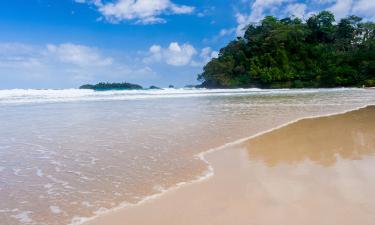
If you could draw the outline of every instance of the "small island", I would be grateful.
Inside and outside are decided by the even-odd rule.
[[[138,90],[143,89],[143,87],[137,84],[127,83],[128,82],[118,83],[106,83],[102,82],[94,85],[90,84],[86,84],[79,87],[79,89],[84,89],[101,90]]]
[[[159,90],[163,89],[157,86],[151,85],[153,86],[151,86],[147,89],[152,90]]]
[[[308,88],[331,87],[366,87],[375,86],[375,22],[363,21],[360,17],[350,16],[337,21],[332,13],[328,11],[323,11],[315,15],[313,15],[305,21],[297,18],[290,18],[278,19],[272,16],[267,16],[258,24],[250,24],[245,28],[243,37],[239,37],[220,50],[218,58],[214,58],[204,66],[203,73],[198,75],[198,80],[203,83],[199,87],[212,88],[229,88],[248,87],[271,88]]]

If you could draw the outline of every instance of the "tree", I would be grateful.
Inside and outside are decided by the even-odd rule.
[[[331,43],[334,39],[334,34],[335,28],[333,24],[335,20],[334,16],[331,12],[327,11],[323,11],[318,14],[319,15],[314,15],[307,20],[307,24],[310,30],[311,30],[311,34],[309,38],[309,41],[313,43],[319,42],[322,43]]]
[[[351,16],[341,19],[336,25],[334,16],[331,12],[324,11],[312,16],[304,22],[299,19],[284,18],[280,20],[271,16],[267,16],[258,24],[248,24],[244,36],[232,41],[220,51],[219,57],[213,59],[203,68],[203,72],[198,77],[201,82],[203,87],[220,87],[224,88],[239,87],[323,87],[349,86],[374,85],[375,81],[375,24],[371,22],[362,23],[362,18],[355,16]]]

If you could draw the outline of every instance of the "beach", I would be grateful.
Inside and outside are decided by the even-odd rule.
[[[226,1],[148,0],[3,0],[0,14],[0,225],[375,225],[375,0],[256,0]]]
[[[301,120],[240,142],[216,150],[203,156],[213,168],[215,174],[209,179],[170,191],[159,198],[153,199],[137,206],[123,208],[104,214],[84,224],[95,225],[106,224],[117,225],[171,225],[176,224],[183,225],[204,224],[208,225],[233,224],[241,225],[250,224],[304,224],[308,225],[319,224],[375,224],[375,172],[374,168],[375,158],[375,105],[336,115]]]
[[[289,201],[284,192],[298,194],[303,185],[291,185],[299,181],[291,180],[288,185],[276,179],[295,173],[305,173],[306,180],[310,180],[307,172],[310,167],[302,159],[311,160],[311,171],[316,165],[323,166],[327,164],[316,162],[314,154],[296,154],[292,148],[287,155],[296,157],[288,160],[279,158],[272,150],[248,150],[240,144],[254,136],[301,119],[340,113],[375,104],[375,97],[372,90],[339,88],[335,89],[274,89],[270,90],[256,89],[179,89],[99,92],[73,89],[57,90],[0,90],[0,122],[2,126],[0,133],[0,220],[4,225],[67,224],[153,224],[182,224],[190,222],[200,224],[219,224],[234,219],[234,224],[240,224],[250,219],[258,220],[253,214],[243,217],[236,212],[258,212],[284,214],[272,203],[276,201],[265,193],[280,198],[276,205]],[[336,130],[346,130],[346,122],[329,132],[316,132],[325,136],[337,133]],[[283,142],[267,141],[282,146],[303,146],[303,143]],[[323,174],[341,162],[335,164],[328,158],[332,165],[321,170]],[[354,139],[367,143],[367,136],[359,136]],[[247,196],[253,200],[251,205],[242,199]],[[357,172],[362,178],[370,169]],[[345,183],[349,178],[342,177],[344,184],[358,186],[362,185]],[[321,154],[326,152],[322,145],[317,145]],[[344,151],[342,155],[345,163],[347,159]],[[288,206],[282,209],[293,211]],[[258,187],[260,182],[266,189]],[[366,206],[363,210],[373,209]],[[291,191],[282,191],[294,187]],[[321,126],[330,122],[324,121]],[[302,133],[299,139],[304,140]],[[263,203],[269,206],[260,207]]]

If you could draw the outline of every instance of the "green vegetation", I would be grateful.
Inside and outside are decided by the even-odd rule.
[[[239,37],[220,50],[219,57],[211,60],[204,68],[203,73],[198,75],[198,79],[202,82],[202,87],[214,88],[219,87],[223,88],[242,87],[285,88],[320,87],[375,86],[375,22],[362,22],[362,19],[356,16],[351,16],[342,19],[336,23],[333,13],[327,11],[323,11],[318,14],[312,16],[305,22],[296,18],[285,18],[280,20],[271,16],[267,16],[257,25],[249,24],[245,31],[244,37]]]
[[[161,88],[153,85],[148,88],[148,89],[152,89],[159,90],[163,88]]]
[[[104,82],[93,85],[91,84],[89,84],[83,85],[78,88],[82,89],[86,89],[101,90],[134,90],[143,89],[143,87],[139,85],[135,84],[127,83],[126,82],[120,83],[102,83]]]

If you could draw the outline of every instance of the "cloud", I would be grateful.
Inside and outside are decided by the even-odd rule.
[[[171,42],[167,48],[163,48],[159,45],[154,45],[150,47],[148,55],[144,60],[145,63],[159,62],[163,62],[169,65],[176,66],[184,66],[190,64],[194,55],[198,53],[197,52],[195,48],[191,45],[186,43],[181,45],[180,45],[176,42]]]
[[[307,7],[306,4],[298,3],[294,4],[289,4],[286,8],[286,12],[289,16],[293,16],[299,18],[304,18],[304,17],[306,14]]]
[[[179,5],[174,3],[169,0],[119,0],[107,2],[104,3],[100,0],[76,0],[76,2],[81,3],[87,3],[94,4],[102,15],[106,20],[112,23],[117,23],[123,21],[133,21],[139,24],[149,24],[164,23],[167,21],[161,15],[180,14],[190,14],[194,11],[194,7],[185,5]]]
[[[256,0],[250,4],[250,13],[243,13],[237,12],[235,15],[236,19],[238,26],[237,24],[236,32],[237,36],[243,36],[245,27],[249,24],[258,22],[265,17],[265,12],[277,11],[281,10],[277,7],[287,2],[293,2],[293,0]]]
[[[199,55],[200,56],[193,60],[192,59],[191,66],[196,67],[202,67],[206,65],[212,58],[217,58],[219,54],[219,52],[218,51],[214,51],[211,47],[206,47],[202,49]]]
[[[334,13],[336,20],[338,20],[350,14],[352,9],[353,1],[351,0],[336,0],[336,2],[331,6],[326,10],[328,10]]]
[[[23,81],[26,87],[46,84],[42,87],[48,87],[55,86],[62,87],[66,86],[70,87],[79,85],[88,82],[111,81],[121,81],[146,77],[151,77],[155,74],[153,70],[146,65],[133,62],[131,63],[124,63],[122,58],[115,59],[105,54],[99,49],[94,47],[69,43],[55,44],[49,44],[41,46],[31,45],[20,43],[0,43],[0,74],[3,74],[0,78],[2,85],[7,81],[14,85],[19,85]]]
[[[360,15],[368,18],[372,20],[375,20],[375,14],[374,16],[375,8],[375,1],[373,0],[360,0],[354,3],[352,11],[354,14],[358,14]]]
[[[307,1],[287,0],[243,0],[242,3],[247,5],[247,7],[241,7],[241,9],[245,8],[245,10],[237,10],[235,13],[235,17],[237,22],[236,33],[239,37],[244,34],[244,30],[249,24],[258,22],[267,15],[272,15],[280,18],[288,16],[295,16],[300,18],[304,18],[323,10],[328,10],[334,13],[336,20],[337,21],[344,17],[354,14],[361,17],[372,20],[375,19],[374,13],[375,11],[375,0],[311,0]]]
[[[264,13],[267,9],[271,9],[275,7],[280,5],[285,2],[291,2],[291,0],[257,0],[252,4],[251,9],[251,13],[249,16],[248,20],[251,22],[256,22],[260,20],[265,16]]]
[[[236,29],[234,28],[230,28],[228,29],[221,29],[218,35],[220,37],[228,36],[233,34],[234,33]]]
[[[236,31],[236,35],[239,36],[243,36],[245,31],[244,30],[249,23],[250,23],[249,18],[249,16],[245,14],[239,13],[238,13],[235,15],[237,24]]]
[[[212,50],[212,48],[210,47],[206,47],[202,49],[200,54],[201,62],[204,65],[209,62],[212,58],[218,58],[219,52],[217,51]]]
[[[171,42],[168,47],[164,48],[159,45],[152,45],[150,48],[145,58],[144,56],[143,62],[147,64],[156,63],[164,63],[164,64],[177,67],[180,66],[203,67],[207,63],[213,58],[217,58],[219,53],[219,52],[214,50],[210,47],[204,47],[199,51],[191,45],[186,43],[181,45],[176,42]]]
[[[68,43],[58,45],[48,44],[47,47],[47,54],[55,58],[61,62],[73,64],[79,66],[107,66],[112,64],[113,60],[112,58],[102,56],[98,50],[98,49],[81,45],[79,45]]]
[[[203,39],[203,43],[209,45],[216,43],[220,41],[226,41],[229,39],[235,38],[234,37],[236,33],[236,27],[232,27],[234,28],[224,28],[222,29],[216,34],[210,38],[207,38]]]
[[[366,19],[374,20],[375,18],[374,11],[375,13],[375,1],[371,0],[320,0],[322,4],[328,4],[328,7],[322,9],[328,10],[334,13],[336,18],[336,21],[340,19],[349,15],[353,15],[354,14],[365,18]]]
[[[216,9],[216,7],[214,6],[209,6],[211,7],[207,7],[202,9],[198,12],[197,11],[197,16],[200,17],[210,16],[213,15],[213,14]]]
[[[24,68],[31,67],[36,67],[41,65],[40,60],[40,58],[44,56],[43,55],[40,51],[37,55],[34,48],[34,47],[20,43],[0,43],[0,67],[3,68],[13,68],[26,67]]]

